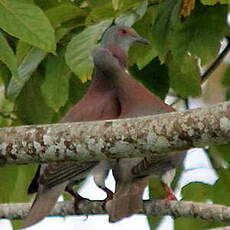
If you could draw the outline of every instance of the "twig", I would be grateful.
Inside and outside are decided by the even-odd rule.
[[[201,78],[201,82],[204,83],[208,78],[216,69],[223,60],[224,58],[228,53],[230,49],[230,37],[226,37],[227,41],[228,42],[226,46],[223,50],[215,60],[209,67],[202,75]]]

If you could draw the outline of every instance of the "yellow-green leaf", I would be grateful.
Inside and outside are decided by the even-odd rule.
[[[15,55],[13,51],[9,45],[7,41],[1,32],[0,33],[0,61],[1,61],[7,65],[7,66],[10,70],[12,74],[12,75],[17,76],[17,60]]]
[[[87,27],[87,28],[80,33],[73,37],[73,38],[70,42],[67,47],[65,58],[67,63],[70,68],[82,81],[86,81],[90,76],[92,72],[93,66],[93,64],[91,58],[91,53],[96,46],[97,42],[101,37],[101,36],[106,29],[111,25],[112,21],[113,20],[105,20],[95,25]]]
[[[48,19],[40,8],[33,4],[29,4],[25,3],[15,0],[0,0],[0,27],[9,34],[29,43],[30,44],[38,47],[48,52],[55,52],[55,39],[54,30],[51,25]]]

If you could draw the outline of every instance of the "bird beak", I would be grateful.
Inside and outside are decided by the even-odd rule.
[[[135,34],[135,42],[141,43],[147,45],[149,44],[149,41],[145,39],[138,34]]]

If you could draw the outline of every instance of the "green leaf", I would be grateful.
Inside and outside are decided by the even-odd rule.
[[[190,96],[195,97],[200,95],[201,93],[200,78],[200,74],[197,62],[197,60],[193,57],[189,55],[185,55],[187,56],[178,57],[180,56],[174,57],[170,57],[168,61],[170,85],[177,93],[183,97],[186,97]]]
[[[22,61],[18,68],[18,72],[19,80],[15,78],[11,78],[10,82],[7,89],[7,97],[11,99],[11,100],[15,100],[20,93],[25,84],[29,79],[31,75],[35,70],[47,54],[46,52],[38,48],[34,47],[30,47],[26,53],[26,54],[22,60]]]
[[[91,58],[91,53],[96,46],[97,42],[101,37],[101,36],[106,29],[111,25],[112,21],[111,20],[107,20],[99,23],[95,25],[87,27],[87,28],[80,33],[73,37],[73,38],[70,42],[67,47],[65,58],[66,58],[66,62],[70,68],[82,81],[86,81],[92,73],[93,65]]]
[[[70,4],[62,4],[55,7],[49,9],[45,12],[51,23],[54,27],[56,27],[62,23],[69,20],[77,17],[81,17],[86,15],[86,11],[77,7],[72,4],[68,3]]]
[[[112,2],[114,10],[118,10],[119,9],[120,1],[121,0],[112,0]]]
[[[160,182],[159,178],[152,177],[150,178],[149,179],[149,199],[152,200],[163,199],[165,195],[165,192],[163,191],[162,184]],[[163,218],[163,216],[159,216],[159,217],[148,215],[147,217],[150,228],[151,230],[156,229],[158,225],[159,225]]]
[[[18,63],[22,63],[23,60],[26,56],[32,47],[31,46],[31,45],[21,40],[20,39],[17,43],[16,49],[16,53],[17,61]]]
[[[144,86],[154,93],[162,99],[164,99],[169,89],[169,82],[168,73],[166,65],[161,65],[158,58],[156,58],[153,60],[146,66],[141,70],[138,69],[136,65],[133,66],[129,68],[130,73],[139,81],[144,84]]]
[[[93,8],[92,9],[86,19],[85,22],[86,25],[90,25],[92,24],[99,23],[104,20],[111,19],[115,16],[116,12],[113,8],[111,2],[107,2],[107,3],[101,6]]]
[[[46,10],[50,8],[57,7],[55,6],[60,6],[62,4],[68,3],[71,1],[69,0],[44,0],[46,1],[42,0],[34,0],[34,3],[40,7],[41,9]]]
[[[34,165],[18,166],[14,166],[10,165],[12,166],[5,166],[0,168],[0,202],[2,203],[19,202],[23,202],[27,201],[32,197],[27,195],[26,190],[26,189],[28,185],[28,181],[32,178],[34,169]]]
[[[108,0],[89,0],[86,2],[90,5],[88,6],[93,9],[99,7],[103,7],[107,2],[108,4]]]
[[[0,61],[4,62],[10,70],[13,76],[14,75],[16,78],[18,74],[17,71],[17,60],[13,51],[9,45],[7,41],[1,32],[0,33]]]
[[[51,25],[49,21],[41,9],[36,6],[32,4],[23,3],[19,1],[13,0],[8,1],[6,0],[0,0],[0,27],[4,30],[11,35],[16,37],[31,44],[31,45],[36,46],[48,52],[55,52],[55,39],[54,30]]]
[[[0,64],[0,127],[4,127],[12,125],[13,119],[14,118],[13,114],[14,104],[10,101],[5,98],[5,86],[7,83],[10,74],[6,66],[2,64]]]
[[[182,190],[183,197],[185,200],[189,200],[201,202],[206,202],[209,200],[214,201],[212,202],[217,204],[230,205],[229,198],[230,174],[230,172],[229,167],[228,169],[217,169],[217,173],[219,177],[218,181],[213,185],[209,185],[197,182],[186,185]],[[208,229],[225,225],[218,222],[210,222],[202,220],[188,219],[179,218],[175,221],[176,225],[176,229],[184,229],[183,226],[189,226],[188,230],[199,229]]]
[[[188,52],[193,56],[198,56],[201,60],[201,65],[205,64],[212,60],[217,54],[221,44],[221,40],[222,40],[225,34],[226,25],[227,21],[228,7],[223,5],[218,5],[211,7],[202,5],[197,2],[195,9],[189,17],[185,19],[185,21],[178,23],[171,38],[170,45],[172,51],[174,55],[180,56],[185,54]]]
[[[56,112],[58,111],[61,106],[64,106],[68,99],[69,89],[69,78],[71,73],[70,70],[66,64],[63,55],[59,54],[59,56],[49,56],[46,62],[45,78],[44,81],[41,86],[42,94],[48,106]]]
[[[158,8],[158,14],[154,16],[153,21],[152,31],[153,35],[153,44],[155,44],[155,48],[158,52],[159,57],[162,62],[165,60],[167,54],[170,49],[170,45],[173,34],[173,31],[179,20],[178,13],[180,9],[180,1],[176,0],[167,0],[160,4]]]
[[[215,145],[213,144],[209,146],[208,153],[212,162],[213,167],[216,168],[227,168],[230,162],[230,158],[229,154],[230,150],[230,144]]]
[[[196,6],[191,15],[183,20],[180,18],[178,12],[180,8],[180,1],[168,0],[160,4],[157,17],[155,18],[153,27],[153,40],[161,60],[161,61],[165,61],[166,58],[169,51],[171,51],[173,55],[182,56],[186,55],[189,52],[193,56],[201,57],[201,63],[202,65],[206,63],[216,56],[217,53],[220,46],[220,42],[226,32],[227,15],[228,9],[227,5],[216,5],[212,7],[203,5],[198,2],[197,1]]]
[[[18,97],[15,103],[16,105],[16,113],[20,120],[25,124],[38,124],[51,123],[54,115],[54,111],[49,108],[46,104],[46,102],[43,97],[41,91],[41,85],[43,81],[44,80],[42,75],[40,75],[37,70],[29,80],[28,80],[19,96]]]
[[[230,171],[228,167],[228,169],[218,168],[216,171],[219,177],[218,181],[213,185],[209,185],[198,182],[194,182],[187,185],[182,189],[183,198],[186,200],[191,200],[199,202],[204,202],[208,200],[212,200],[214,204],[215,203],[219,204],[228,205],[230,204],[229,197],[230,176]]]
[[[132,26],[135,22],[141,19],[144,15],[147,9],[148,3],[148,1],[143,1],[135,7],[129,10],[128,11],[121,14],[116,18],[115,23],[116,24],[120,24],[128,26]]]

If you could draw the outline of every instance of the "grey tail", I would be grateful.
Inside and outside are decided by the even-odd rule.
[[[108,202],[107,206],[107,210],[109,214],[109,222],[116,222],[122,219],[122,218],[131,216],[131,215],[139,212],[143,207],[143,203],[142,198],[144,190],[147,185],[146,178],[138,178],[131,182],[124,184],[120,185],[118,189],[115,193],[112,200]]]
[[[38,191],[37,195],[28,214],[23,221],[22,226],[21,224],[21,229],[24,228],[28,227],[40,221],[50,213],[55,205],[58,198],[65,188],[68,183],[66,182],[51,188],[42,189],[41,191]]]

